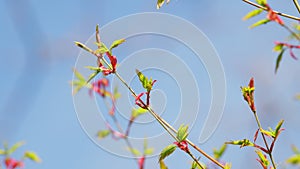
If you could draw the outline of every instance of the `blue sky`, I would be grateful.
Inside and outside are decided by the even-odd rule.
[[[12,143],[21,140],[25,140],[27,144],[21,151],[27,149],[36,151],[44,161],[40,164],[26,163],[26,167],[34,169],[71,168],[75,169],[86,168],[90,169],[103,168],[135,168],[136,164],[132,160],[116,156],[103,150],[93,143],[83,130],[80,125],[75,112],[69,83],[72,78],[72,70],[80,50],[74,45],[74,41],[86,42],[93,33],[96,24],[102,26],[114,20],[127,15],[145,12],[157,12],[155,1],[141,1],[135,2],[111,0],[95,1],[91,0],[85,1],[80,0],[46,1],[41,2],[36,0],[18,2],[5,0],[0,2],[0,18],[2,22],[0,31],[2,58],[0,69],[0,74],[2,78],[0,104],[0,141],[6,140]],[[251,30],[247,29],[249,25],[259,18],[246,21],[241,19],[246,13],[254,8],[240,1],[221,1],[171,0],[170,4],[161,8],[159,12],[171,14],[185,19],[193,24],[203,32],[210,40],[216,49],[223,65],[226,77],[226,89],[227,95],[223,117],[216,131],[208,141],[200,145],[206,152],[212,152],[212,147],[219,147],[223,142],[234,139],[252,138],[256,129],[255,121],[240,93],[240,86],[247,84],[250,77],[255,77],[257,107],[264,127],[275,126],[280,119],[285,119],[284,130],[275,147],[275,159],[282,162],[293,153],[290,149],[291,144],[299,146],[299,115],[300,103],[293,99],[294,95],[300,92],[299,86],[300,82],[298,73],[300,70],[298,62],[285,55],[278,73],[274,76],[274,69],[276,54],[272,49],[274,40],[283,40],[288,34],[274,23]],[[128,40],[128,47],[122,46],[116,52],[124,55],[123,59],[136,49],[151,47],[160,47],[180,55],[185,52],[189,54],[184,48],[173,49],[167,45],[176,46],[176,42],[170,42],[166,44],[163,38],[149,36]],[[250,168],[258,168],[255,155],[252,149],[229,146],[223,160],[233,162],[233,168],[244,168],[245,164]],[[189,168],[191,159],[178,151],[165,162],[172,168]],[[297,15],[297,11],[291,2],[270,2],[274,9],[282,9],[282,12]],[[201,103],[206,111],[210,98],[208,87],[209,83],[205,81],[200,89]],[[176,93],[172,95],[163,84],[164,74],[150,75],[158,78],[158,88],[165,89],[167,98],[173,103],[171,98],[176,98]],[[146,162],[148,168],[158,167],[155,157]],[[197,141],[199,131],[192,130],[191,139]],[[200,65],[200,75],[209,80],[204,68]],[[151,123],[154,133],[162,131],[157,124]],[[200,126],[205,115],[199,115],[196,123]],[[173,120],[169,113],[165,111],[167,120]],[[188,61],[188,56],[179,58]],[[140,44],[136,48],[129,44]],[[194,74],[193,65],[188,64]],[[137,135],[144,131],[136,130]],[[120,32],[125,28],[120,27]]]

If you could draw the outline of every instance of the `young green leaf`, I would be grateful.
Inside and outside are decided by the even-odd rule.
[[[249,27],[251,29],[255,27],[259,26],[263,24],[265,24],[271,21],[268,19],[263,19],[261,20],[260,20],[253,24]]]
[[[115,85],[113,93],[114,99],[117,99],[121,97],[121,95],[118,91],[118,87],[116,86]]]
[[[128,148],[130,147],[126,148],[133,154],[136,156],[141,156],[141,152],[138,150],[134,148]]]
[[[121,39],[114,41],[111,45],[109,49],[110,51],[114,48],[115,48],[124,42],[125,42],[125,39]]]
[[[153,78],[150,78],[150,81],[143,73],[136,69],[136,73],[139,79],[142,84],[143,88],[147,90],[148,92],[152,90],[153,83],[156,82],[151,79]]]
[[[198,164],[197,163],[196,161],[193,161],[191,168],[192,169],[197,169]]]
[[[163,160],[160,160],[159,163],[160,165],[160,169],[168,169],[168,168],[165,164]]]
[[[262,6],[266,6],[267,2],[267,0],[256,0],[257,3]]]
[[[132,113],[131,116],[135,118],[136,118],[141,115],[145,114],[147,111],[147,110],[140,107],[138,108],[136,108],[132,109]]]
[[[143,88],[147,89],[149,82],[148,78],[146,76],[145,77],[143,73],[136,69],[136,73],[139,79],[142,84]]]
[[[89,75],[87,82],[88,83],[98,75],[101,71],[97,71],[93,72],[93,73]]]
[[[244,140],[239,140],[227,142],[225,142],[225,144],[240,145],[240,148],[247,146],[254,146],[254,142],[253,144],[250,140],[246,139],[242,139]]]
[[[1,149],[0,150],[0,155],[5,155],[6,153],[6,151]]]
[[[192,169],[207,169],[206,165],[204,163],[200,162],[201,166],[199,164],[198,165],[196,161],[193,161],[191,168]],[[198,160],[199,160],[199,159],[198,158]]]
[[[79,42],[75,41],[74,43],[76,43],[74,44],[81,48],[91,53],[93,53],[93,50],[88,47],[85,45]]]
[[[160,9],[162,5],[163,5],[165,0],[158,0],[157,3],[157,9]]]
[[[97,137],[100,139],[102,139],[106,137],[111,134],[111,131],[109,130],[102,130],[97,133]]]
[[[276,44],[273,49],[275,52],[281,52],[283,48],[284,45],[281,43],[277,44]]]
[[[27,150],[24,154],[24,158],[27,158],[33,161],[38,163],[42,161],[41,160],[38,155],[34,152],[28,151]]]
[[[273,137],[275,137],[275,133],[274,132],[270,127],[269,130],[267,130],[261,129],[260,132],[267,136],[275,138]]]
[[[281,127],[284,121],[285,120],[281,120],[277,125],[274,132],[276,133],[274,133],[275,135],[276,138],[280,132]]]
[[[227,147],[226,143],[225,145],[224,143],[221,148],[219,150],[215,149],[213,151],[214,156],[216,160],[220,159],[220,158],[224,153]]]
[[[144,150],[144,155],[152,155],[154,151],[154,149],[152,148],[148,148]]]
[[[266,157],[261,151],[257,150],[254,151],[257,153],[257,154],[260,160],[259,162],[265,167],[267,167],[270,163]]]
[[[96,49],[95,52],[97,54],[105,54],[107,52],[111,52],[109,50],[104,43],[100,42],[100,43],[97,42],[95,43],[98,47],[97,51]]]
[[[277,71],[280,65],[280,63],[282,59],[283,54],[285,50],[286,49],[282,49],[277,58],[276,61],[275,73],[277,73]]]
[[[12,146],[12,147],[8,149],[7,154],[9,155],[16,151],[16,150],[25,144],[25,142],[17,142],[17,143]]]
[[[299,154],[300,156],[300,150],[299,152],[298,148],[294,145],[291,146],[293,152],[296,154]]]
[[[170,155],[176,150],[177,146],[173,144],[169,145],[162,150],[159,157],[159,161],[161,161],[165,159],[166,157]]]
[[[85,77],[84,79],[83,75],[81,75],[74,67],[73,71],[76,78],[80,81],[85,81]]]
[[[188,134],[188,125],[186,125],[182,124],[182,126],[181,124],[178,130],[177,135],[178,136],[176,136],[179,142],[183,141],[187,138]]]
[[[243,17],[243,20],[246,20],[258,15],[264,10],[262,9],[256,9],[252,11],[251,11]]]
[[[297,165],[299,165],[300,163],[300,155],[298,154],[296,155],[294,155],[288,158],[286,161],[288,164]]]
[[[144,155],[152,155],[154,151],[154,149],[152,148],[148,148],[148,143],[146,137],[144,140]]]
[[[231,169],[231,163],[226,163],[224,169]]]
[[[73,90],[73,95],[77,93],[80,89],[86,85],[86,82],[84,77],[75,69],[73,69],[73,70],[75,77],[79,80],[73,80],[71,83],[71,85],[75,87]]]
[[[102,70],[98,67],[90,66],[86,66],[84,67],[93,71],[100,71]]]

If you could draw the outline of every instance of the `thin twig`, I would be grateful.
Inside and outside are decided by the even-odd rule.
[[[171,130],[172,132],[177,133],[177,130],[175,129],[168,123],[163,119],[156,113],[154,111],[151,107],[147,106],[141,99],[141,103],[146,107],[149,112],[159,123],[176,141],[176,137],[169,131]],[[187,139],[186,140],[189,145],[190,145],[200,153],[211,161],[217,165],[222,168],[225,168],[222,164],[212,157],[205,152],[194,144],[194,143]],[[134,91],[123,78],[122,78],[118,72],[115,72],[116,77],[125,85],[135,98],[137,95]],[[105,58],[102,58],[103,62],[111,69],[112,69],[111,65],[107,62]]]
[[[173,134],[177,134],[177,130],[175,129],[168,123],[157,114],[154,111],[151,107],[146,104],[141,100],[140,99],[141,102],[148,111],[158,122],[169,134],[171,136],[177,141],[177,139],[175,135]],[[222,168],[224,169],[226,167],[222,165],[222,164],[212,157],[206,153],[198,147],[192,142],[190,140],[186,139],[187,143],[190,145],[200,153],[217,165]],[[125,85],[135,98],[137,95],[134,91],[128,84],[120,75],[118,72],[113,72],[122,83],[124,85]],[[112,65],[111,65],[107,62],[105,58],[100,56],[92,50],[84,46],[85,49],[86,50],[97,57],[97,58],[102,60],[104,63],[104,64],[108,66],[108,68],[112,70]],[[96,28],[96,36],[96,40],[99,44],[100,40],[98,26]],[[80,47],[83,48],[83,46],[76,44]],[[195,161],[194,156],[191,156]]]
[[[199,158],[198,160],[190,151],[187,151],[187,155],[188,153],[192,159],[198,164],[198,167],[199,165],[201,169],[205,169],[205,167],[199,162]],[[196,168],[197,168],[197,167],[196,166]]]
[[[160,123],[162,127],[164,127],[171,136],[176,139],[169,131],[169,129],[175,133],[177,133],[177,130],[175,129],[168,123],[163,119],[156,113],[154,111],[151,107],[147,106],[146,105],[142,100],[141,99],[141,103],[145,106],[147,107],[147,109],[154,118]],[[187,139],[186,140],[189,145],[190,145],[199,152],[214,163],[218,165],[219,167],[224,168],[224,166],[219,162],[212,157],[206,153],[201,149],[194,144],[194,143]],[[136,97],[137,95],[134,91],[120,75],[116,72],[115,74],[120,81],[127,87],[132,94]],[[109,66],[111,66],[105,61],[103,62]],[[103,60],[105,60],[104,57]]]
[[[215,159],[209,155],[204,151],[194,144],[193,142],[188,139],[186,139],[187,143],[190,145],[196,150],[211,161],[219,166],[219,167],[224,168],[224,166],[219,162]],[[177,133],[177,130],[175,129],[163,119],[159,116],[150,108],[149,107],[149,111],[156,116],[156,120],[157,119],[163,123],[165,123],[163,124],[167,126],[175,133]]]
[[[261,134],[265,145],[267,149],[269,157],[270,157],[272,164],[274,169],[276,169],[276,165],[273,158],[272,153],[273,152],[271,152],[265,137],[263,133],[261,131],[262,129],[261,124],[257,115],[256,111],[253,111],[255,118]]]
[[[291,29],[287,26],[286,25],[282,25],[286,30],[292,34],[292,36],[294,36],[299,42],[300,40],[300,38],[298,34],[296,33]]]
[[[293,0],[294,3],[296,8],[297,8],[297,9],[300,14],[300,7],[298,1],[299,0]]]
[[[295,20],[300,21],[300,18],[298,17],[297,17],[283,13],[276,11],[273,12],[281,16]],[[266,11],[268,10],[267,8],[253,2],[248,0],[241,0],[251,5],[264,10]]]
[[[130,141],[129,140],[127,135],[126,134],[124,138],[123,138],[125,141],[128,147],[129,148],[132,155],[137,158],[137,155],[132,152],[133,148],[133,147]],[[121,126],[115,116],[111,116],[114,122],[117,127],[118,132],[122,133],[122,135],[123,133],[124,135],[123,130]],[[110,108],[106,99],[104,99],[105,103],[105,104],[108,110]],[[138,159],[135,159],[135,160],[137,163],[138,165]],[[106,121],[108,121],[107,119]]]

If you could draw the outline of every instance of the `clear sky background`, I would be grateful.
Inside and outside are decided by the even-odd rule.
[[[300,147],[299,136],[300,102],[295,100],[294,96],[300,92],[299,63],[286,54],[276,76],[274,72],[275,62],[277,54],[271,50],[275,40],[285,40],[288,33],[273,22],[250,31],[247,27],[261,17],[247,21],[242,21],[242,17],[248,12],[254,8],[240,1],[174,0],[168,5],[157,11],[155,0],[148,1],[86,0],[39,1],[35,0],[26,1],[2,0],[0,4],[0,19],[1,55],[0,70],[1,80],[0,113],[0,141],[8,141],[12,144],[17,141],[24,140],[27,144],[19,152],[28,149],[36,151],[44,161],[40,164],[26,163],[26,168],[37,169],[70,168],[74,169],[125,168],[137,168],[136,164],[131,160],[113,155],[103,150],[93,143],[81,128],[75,112],[69,83],[72,78],[72,69],[80,50],[74,45],[73,41],[85,42],[94,32],[95,24],[104,25],[123,16],[144,12],[159,12],[172,14],[184,18],[196,26],[207,35],[217,50],[225,70],[227,86],[227,97],[223,117],[214,135],[205,143],[199,146],[208,152],[212,152],[212,148],[221,146],[226,141],[247,138],[252,138],[257,128],[255,121],[240,93],[240,86],[246,85],[251,77],[255,77],[257,108],[264,127],[275,126],[280,119],[285,119],[284,130],[277,143],[274,152],[276,161],[281,162],[293,154],[290,148],[292,144]],[[241,149],[230,145],[222,160],[232,162],[234,168],[259,168],[254,151],[250,148]],[[166,160],[170,168],[190,168],[190,159],[179,151]],[[299,15],[293,5],[292,1],[270,1],[271,6],[277,10],[294,15]],[[145,163],[147,168],[159,168],[156,156]],[[201,98],[204,104],[209,104],[209,96],[205,91]],[[191,134],[191,139],[197,141],[199,131]],[[154,47],[160,46],[164,41],[156,41]],[[201,119],[197,119],[197,123],[202,123]]]

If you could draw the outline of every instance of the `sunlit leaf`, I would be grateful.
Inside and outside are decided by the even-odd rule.
[[[265,24],[271,21],[268,19],[263,19],[261,20],[260,20],[253,24],[249,27],[251,29],[255,27],[259,26],[263,24]]]
[[[166,157],[170,155],[176,150],[177,146],[173,144],[169,145],[162,150],[159,157],[159,161],[161,161],[165,159]]]
[[[275,138],[273,137],[275,137],[275,133],[274,132],[270,127],[269,130],[267,130],[261,129],[260,132],[267,136]]]
[[[215,149],[214,148],[213,152],[215,159],[218,159],[216,160],[220,159],[220,158],[224,153],[227,147],[226,143],[225,145],[224,143],[221,148],[219,150]]]
[[[160,9],[162,5],[163,5],[165,0],[158,0],[157,3],[157,9]]]
[[[147,111],[147,109],[144,109],[140,107],[138,108],[136,108],[132,109],[132,115],[131,116],[135,118],[136,118],[141,115],[145,114]]]
[[[99,49],[95,50],[95,53],[100,54],[106,54],[104,53],[109,52],[109,50],[104,43],[100,42],[101,43],[96,42],[95,44],[99,47],[97,48]]]
[[[299,165],[300,163],[300,154],[295,154],[297,155],[294,155],[290,157],[285,161],[288,163],[294,165]]]
[[[240,145],[241,148],[247,146],[254,146],[254,142],[253,144],[250,140],[246,139],[242,139],[244,140],[239,140],[227,142],[225,142],[225,144]]]
[[[121,97],[121,95],[118,91],[118,87],[116,86],[115,85],[113,93],[114,99],[117,99]]]
[[[136,69],[136,73],[139,78],[139,79],[142,84],[143,88],[147,89],[147,88],[149,81],[148,79],[143,73]]]
[[[34,152],[30,151],[26,151],[24,155],[24,157],[29,159],[35,162],[39,162],[37,163],[41,162],[41,160],[38,155]]]
[[[83,86],[84,85],[79,85],[77,86],[73,89],[73,93],[71,94],[75,95],[77,92],[78,94],[78,92]],[[72,84],[73,84],[73,83],[72,82]]]
[[[126,148],[133,154],[136,156],[141,156],[141,152],[138,150],[134,148],[128,148],[130,147]]]
[[[111,45],[109,49],[110,51],[114,48],[115,48],[124,42],[125,42],[125,39],[121,39],[114,41]]]
[[[0,155],[2,155],[6,154],[5,150],[0,149]]]
[[[255,150],[255,151],[257,154],[259,158],[262,165],[264,166],[268,166],[270,164],[268,160],[264,154],[259,150]]]
[[[267,2],[267,0],[256,0],[257,3],[262,6],[266,6]]]
[[[85,81],[85,79],[82,74],[80,74],[74,67],[73,71],[76,78],[80,81]]]
[[[8,149],[7,154],[9,155],[16,151],[16,150],[25,144],[25,142],[17,142],[17,143],[12,146],[12,147]]]
[[[191,169],[207,169],[206,165],[204,163],[200,162],[198,162],[202,165],[201,166],[195,161],[194,160],[191,166]],[[198,158],[198,160],[199,160],[199,159]]]
[[[226,163],[224,169],[231,169],[231,163]]]
[[[160,169],[168,169],[168,168],[165,164],[163,160],[160,160],[159,163],[160,165]]]
[[[275,132],[275,136],[277,137],[280,131],[282,125],[284,121],[285,120],[281,120],[277,125],[274,132]]]
[[[89,75],[87,82],[88,83],[89,82],[97,76],[101,71],[97,71],[93,72],[93,73]]]
[[[73,80],[71,83],[72,86],[74,86],[73,93],[73,95],[77,93],[80,89],[86,85],[86,82],[84,77],[75,69],[73,69],[73,70],[75,77],[79,80]]]
[[[81,48],[91,53],[93,53],[93,50],[88,47],[85,45],[79,42],[75,42],[77,41],[73,42],[76,43],[74,44]]]
[[[300,151],[298,149],[295,145],[291,145],[293,146],[291,147],[293,152],[296,154],[299,154],[300,156]]]
[[[93,71],[101,71],[100,67],[88,66],[86,66],[84,67]]]
[[[264,10],[262,9],[256,9],[252,11],[251,11],[243,17],[243,20],[246,20],[258,15]]]
[[[188,134],[188,125],[182,125],[184,124],[180,125],[179,130],[178,128],[177,136],[176,136],[179,142],[183,141],[187,138]]]
[[[109,130],[100,130],[102,131],[98,131],[97,136],[99,139],[102,139],[106,137],[111,134],[111,131]]]
[[[277,73],[277,71],[280,65],[280,63],[282,59],[283,54],[285,50],[286,49],[282,49],[277,58],[276,61],[275,73]]]
[[[276,44],[273,49],[275,52],[281,52],[283,48],[284,45],[281,43],[277,44]]]
[[[147,155],[152,155],[154,151],[154,149],[152,148],[148,148],[144,150],[144,154]]]
[[[197,169],[198,164],[197,163],[196,161],[193,161],[191,168],[192,169]]]

